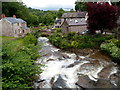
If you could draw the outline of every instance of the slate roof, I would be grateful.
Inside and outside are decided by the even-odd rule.
[[[73,19],[67,20],[67,22],[69,26],[74,26],[77,25],[75,26],[82,25],[86,25],[87,24],[85,20],[85,18],[80,18],[82,19]]]
[[[28,30],[29,29],[25,26],[21,26],[22,29],[24,29]]]
[[[87,12],[85,11],[83,12],[76,12],[68,13],[64,13],[62,16],[62,18],[80,18],[85,17],[85,16]]]
[[[7,17],[5,19],[12,23],[25,23],[27,22],[19,18]]]
[[[57,19],[57,21],[56,19],[54,23],[58,23],[62,21],[59,19]]]

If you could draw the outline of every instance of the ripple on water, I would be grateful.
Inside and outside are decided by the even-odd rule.
[[[83,56],[76,55],[75,53],[69,53],[61,51],[58,50],[61,50],[55,47],[49,43],[49,39],[48,39],[45,37],[40,37],[38,40],[38,41],[43,43],[43,47],[42,48],[39,52],[41,53],[41,57],[42,58],[38,59],[37,63],[40,63],[45,64],[45,67],[42,67],[43,71],[44,70],[40,75],[39,79],[41,80],[45,80],[42,84],[38,83],[37,82],[36,87],[42,87],[44,88],[55,87],[53,86],[57,87],[57,86],[61,87],[61,88],[65,86],[65,87],[72,88],[76,88],[76,87],[75,83],[79,80],[79,76],[82,75],[86,75],[92,80],[96,82],[99,78],[98,73],[100,73],[104,68],[106,66],[114,63],[109,62],[109,60],[104,60],[98,55],[97,55],[98,57],[94,59],[90,59],[96,56],[95,55],[94,53],[91,57],[91,58]],[[117,68],[114,68],[114,65],[109,74],[110,75],[106,74],[109,76],[117,72]],[[66,85],[60,84],[59,80],[60,80]],[[104,58],[106,58],[105,56]],[[99,57],[101,58],[98,58]]]

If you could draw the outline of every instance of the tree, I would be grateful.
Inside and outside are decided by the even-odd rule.
[[[25,20],[25,22],[26,20],[28,24],[35,24],[33,25],[39,24],[39,19],[36,13],[30,11],[26,6],[27,5],[25,5],[21,2],[3,2],[2,5],[2,13],[6,13],[4,14],[8,17],[13,17],[11,16],[15,15],[18,17],[16,18],[21,18]]]
[[[107,3],[97,3],[99,4],[95,3],[88,3],[87,5],[88,17],[89,15],[88,20],[88,29],[90,29],[90,32],[93,33],[96,31],[94,30],[101,30],[101,33],[103,33],[104,29],[108,29],[110,30],[117,27],[117,21],[120,13],[119,12],[120,9],[118,7],[110,5]]]
[[[52,15],[49,13],[45,14],[42,18],[42,23],[46,25],[50,25],[54,23],[54,19]]]
[[[86,2],[82,2],[76,1],[75,4],[75,10],[78,11],[86,11]]]
[[[65,13],[65,12],[61,7],[58,11],[57,16],[59,18],[61,18],[63,13]]]
[[[70,12],[74,12],[73,8],[72,10],[71,8]]]
[[[120,7],[120,1],[118,2],[113,2],[112,5]]]

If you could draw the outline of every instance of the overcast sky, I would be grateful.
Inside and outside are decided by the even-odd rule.
[[[21,0],[28,6],[26,7],[30,7],[43,10],[59,10],[57,9],[62,8],[66,10],[74,9],[75,4],[74,4],[76,0]]]

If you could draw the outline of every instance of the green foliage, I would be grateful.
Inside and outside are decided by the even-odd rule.
[[[61,28],[56,28],[55,31],[55,33],[61,33]]]
[[[74,32],[69,32],[66,36],[68,40],[70,40],[74,37],[76,33]]]
[[[100,34],[92,36],[84,35],[80,36],[75,33],[76,32],[71,32],[65,35],[63,35],[60,33],[56,33],[58,32],[55,33],[49,37],[51,43],[58,47],[63,49],[66,48],[99,48],[100,44],[106,40],[108,40],[114,37],[109,35],[103,36],[105,35],[98,35]]]
[[[84,2],[79,2],[79,0],[77,0],[75,3],[75,10],[78,11],[86,11],[86,3]]]
[[[49,13],[45,14],[42,18],[43,23],[46,25],[51,25],[54,21],[54,20],[53,16]]]
[[[37,44],[37,40],[35,36],[31,34],[29,34],[23,38],[24,44],[35,44],[36,45]]]
[[[101,44],[100,48],[101,46],[101,50],[105,51],[109,53],[110,53],[111,56],[116,59],[119,60],[120,60],[120,48],[117,46],[120,41],[115,39],[110,39],[112,40],[109,40],[105,43]],[[120,62],[120,61],[119,61],[119,62]]]
[[[34,13],[29,11],[29,9],[21,2],[3,2],[2,5],[2,13],[3,13],[7,14],[5,15],[11,17],[14,15],[18,16],[17,17],[17,18],[21,18],[25,20],[25,22],[26,20],[28,24],[31,25],[32,24],[37,25],[39,21],[39,17]]]
[[[58,11],[57,16],[59,18],[61,18],[63,13],[65,13],[65,12],[61,7]]]
[[[3,37],[2,54],[1,53],[2,57],[2,85],[3,89],[8,89],[12,88],[10,89],[17,88],[31,88],[32,83],[33,79],[32,77],[36,75],[35,74],[39,72],[39,74],[42,70],[40,68],[41,64],[38,68],[38,65],[35,65],[35,61],[39,56],[39,55],[38,51],[40,47],[37,46],[39,45],[35,45],[37,39],[33,36],[31,35],[29,35],[23,38],[18,39],[12,38],[11,39],[8,37]]]

